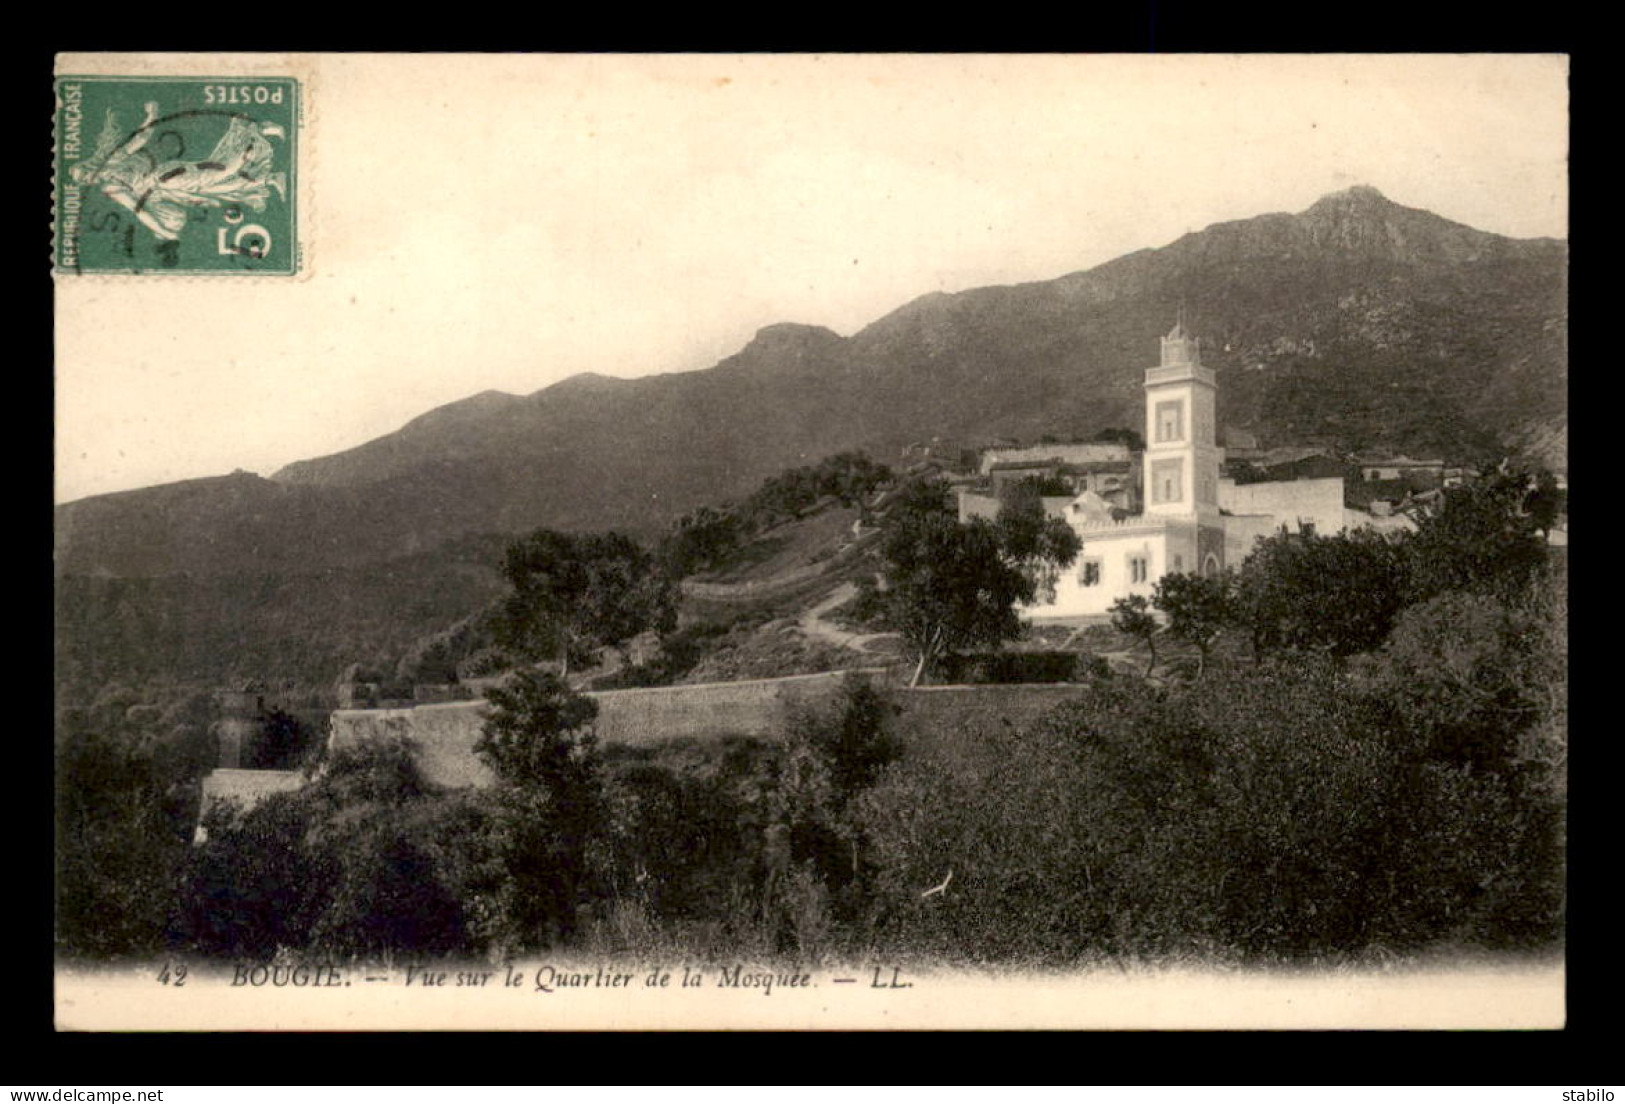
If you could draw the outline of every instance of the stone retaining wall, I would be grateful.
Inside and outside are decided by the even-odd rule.
[[[677,738],[715,738],[734,734],[781,740],[795,710],[835,703],[848,674],[879,677],[884,668],[761,680],[590,693],[600,706],[596,729],[603,743],[646,745]],[[482,700],[383,710],[338,710],[331,715],[329,750],[399,736],[412,740],[424,778],[432,784],[450,788],[491,786],[495,777],[473,751],[490,704]],[[897,730],[909,742],[953,740],[980,743],[1001,729],[1028,725],[1080,692],[1076,685],[1028,684],[1014,685],[895,688],[884,691],[897,708]],[[298,789],[304,782],[301,772],[220,769],[203,778],[201,808],[203,813],[221,801],[234,800],[246,811],[271,794]]]
[[[694,685],[589,692],[600,708],[595,728],[602,743],[645,745],[685,737],[708,738],[737,735],[779,738],[792,711],[837,699],[847,671],[784,678]],[[473,752],[489,705],[483,701],[425,705],[403,710],[341,710],[332,714],[329,748],[347,747],[370,738],[405,736],[414,741],[425,778],[433,784],[453,787],[490,785],[494,777]],[[877,669],[855,673],[873,676],[881,672]]]

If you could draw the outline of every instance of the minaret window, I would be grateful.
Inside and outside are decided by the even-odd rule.
[[[1156,405],[1155,416],[1155,439],[1159,443],[1184,441],[1183,408],[1183,401],[1160,402]]]
[[[1183,489],[1182,485],[1183,463],[1180,459],[1155,461],[1152,470],[1152,490],[1154,503],[1177,503],[1183,501]]]

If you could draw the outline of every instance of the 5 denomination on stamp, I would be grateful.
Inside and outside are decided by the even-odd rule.
[[[118,274],[293,275],[299,268],[297,201],[299,83],[290,77],[243,78],[58,77],[55,152],[55,269],[66,274]]]

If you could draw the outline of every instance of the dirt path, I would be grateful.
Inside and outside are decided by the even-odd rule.
[[[805,612],[798,621],[798,626],[805,635],[860,652],[870,652],[869,644],[877,640],[896,637],[894,633],[854,633],[824,619],[824,615],[852,599],[857,593],[857,586],[851,582],[844,582],[817,604]]]

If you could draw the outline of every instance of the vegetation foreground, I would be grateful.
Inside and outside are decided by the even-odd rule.
[[[1282,535],[1264,542],[1239,572],[1208,581],[1173,575],[1158,594],[1161,622],[1142,607],[1119,610],[1121,630],[1196,648],[1195,664],[1132,675],[1090,665],[1074,696],[1037,723],[1015,728],[967,716],[944,730],[904,735],[887,690],[853,680],[837,708],[797,716],[784,742],[726,739],[636,749],[596,744],[593,702],[552,674],[525,668],[497,691],[479,751],[501,781],[489,790],[439,792],[424,782],[405,742],[381,742],[311,762],[305,788],[209,817],[206,843],[191,845],[194,779],[209,757],[195,701],[162,711],[113,695],[61,716],[59,739],[59,950],[69,958],[188,953],[241,961],[466,958],[501,960],[539,953],[721,961],[746,957],[811,962],[872,958],[1058,967],[1129,958],[1256,964],[1380,961],[1445,951],[1553,949],[1563,929],[1566,771],[1566,592],[1516,474],[1470,484],[1410,537]],[[915,669],[1018,632],[1009,608],[1077,549],[1050,548],[1011,519],[956,527],[929,494],[914,494],[887,521],[888,588],[863,599],[916,650]],[[581,643],[566,624],[525,619],[548,604],[509,602],[513,646],[553,647],[566,664]],[[992,605],[942,603],[931,573],[1007,576]],[[668,592],[633,587],[635,616],[610,643],[649,620],[670,622]],[[519,560],[553,553],[534,538],[511,561]]]

